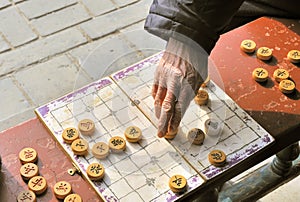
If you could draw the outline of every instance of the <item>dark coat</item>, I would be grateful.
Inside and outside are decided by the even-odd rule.
[[[256,18],[263,16],[267,16],[291,18],[300,18],[300,0],[254,0],[250,1],[238,0],[153,0],[149,14],[146,19],[145,26],[146,30],[166,40],[168,40],[171,36],[180,40],[178,33],[191,39],[201,46],[209,54],[215,45],[221,34]]]

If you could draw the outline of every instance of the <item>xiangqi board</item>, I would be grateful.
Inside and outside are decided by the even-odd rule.
[[[110,78],[104,78],[100,80],[37,109],[36,112],[41,119],[72,160],[81,170],[83,174],[103,199],[109,201],[113,200],[122,201],[134,200],[135,201],[172,201],[184,194],[179,195],[170,190],[168,183],[170,177],[176,174],[183,175],[187,180],[188,186],[185,195],[191,190],[201,185],[204,181],[201,177],[169,143],[164,139],[160,139],[156,137],[156,128],[143,114]],[[133,125],[141,129],[142,135],[141,139],[137,142],[126,142],[126,149],[119,152],[115,152],[111,151],[105,158],[97,158],[93,154],[92,150],[93,146],[100,142],[108,143],[111,138],[117,136],[125,137],[124,133],[128,127]],[[80,138],[88,142],[89,146],[87,154],[83,155],[75,155],[71,147],[70,143],[66,143],[62,137],[63,131],[67,128],[77,127],[78,123],[83,119],[93,120],[95,124],[95,132],[91,135],[86,135],[80,134]],[[100,163],[105,168],[105,174],[102,180],[92,180],[87,174],[88,166],[94,163]],[[112,143],[118,143],[118,140]]]
[[[154,115],[153,106],[154,101],[151,95],[151,90],[154,72],[162,53],[160,53],[135,64],[118,72],[109,77],[103,78],[36,109],[36,113],[73,161],[77,164],[86,178],[104,200],[111,200],[124,201],[128,200],[149,201],[173,201],[192,190],[202,185],[207,180],[211,179],[229,169],[257,151],[272,143],[274,139],[215,84],[211,81],[205,88],[209,95],[209,100],[206,105],[200,106],[192,102],[183,119],[176,136],[172,141],[156,137],[156,131],[157,120]],[[89,143],[88,153],[84,155],[74,155],[71,148],[70,144],[65,143],[62,137],[62,132],[69,127],[76,127],[82,119],[91,119],[95,124],[95,130],[92,135],[79,135]],[[112,137],[120,136],[126,139],[124,133],[129,126],[135,126],[141,129],[142,137],[136,142],[126,141],[126,148],[120,152],[111,152],[102,159],[96,158],[92,152],[93,146],[99,142],[108,142]],[[191,143],[186,136],[191,128],[199,128],[205,131],[204,124],[209,119],[215,120],[223,126],[220,135],[210,136],[206,135],[202,145],[196,145]],[[175,175],[183,175],[187,180],[187,190],[182,194],[175,194],[168,185],[170,177]],[[86,171],[88,166],[95,162],[101,163],[105,169],[105,175],[101,181],[91,181],[88,177]],[[221,150],[227,155],[226,164],[221,168],[210,164],[208,156],[211,151],[216,149]]]

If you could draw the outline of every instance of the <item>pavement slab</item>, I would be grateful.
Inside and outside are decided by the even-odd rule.
[[[0,53],[9,49],[10,47],[6,41],[4,40],[2,36],[0,36]]]
[[[23,93],[14,82],[12,77],[4,77],[0,79],[0,86],[1,92],[0,107],[1,105],[0,112],[1,116],[0,117],[0,122],[16,114],[26,110],[26,109],[31,108],[31,104],[30,103],[26,98]]]
[[[116,9],[116,7],[114,3],[113,4],[111,0],[103,0],[99,1],[91,0],[83,0],[82,2],[94,16],[103,15],[101,14],[107,13]]]
[[[151,2],[143,0],[135,4],[127,6],[110,13],[103,15],[97,17],[85,23],[82,23],[80,26],[87,34],[89,36],[93,39],[99,38],[111,33],[115,32],[115,31],[141,21],[146,18],[148,11],[150,3]]]
[[[137,62],[144,58],[138,54],[137,50],[130,46],[130,44],[125,40],[123,36],[119,34],[112,37],[107,37],[97,41],[97,42],[87,44],[69,52],[77,60],[80,65],[94,80],[99,79],[127,66]]]
[[[46,62],[40,64],[34,65],[31,67],[16,73],[15,76],[18,81],[27,93],[29,97],[33,100],[36,105],[44,104],[50,100],[52,100],[62,96],[78,88],[91,82],[88,76],[65,55],[54,57],[54,58]]]
[[[140,0],[114,0],[114,1],[119,7],[123,7],[128,5],[134,3],[138,2]]]
[[[19,14],[16,8],[12,6],[3,10],[0,10],[0,29],[2,33],[11,44],[15,47],[16,47],[29,42],[37,38],[37,36],[30,27],[26,20]]]
[[[73,26],[87,20],[91,18],[91,17],[81,4],[76,4],[76,5],[57,11],[37,19],[33,19],[31,22],[32,26],[36,28],[36,29],[42,36],[46,36],[65,29],[69,27]]]
[[[32,0],[28,1],[25,1],[17,5],[21,11],[25,14],[26,17],[30,19],[37,18],[41,16],[45,15],[57,10],[62,9],[66,7],[77,3],[77,0],[50,0],[52,1],[46,0]]]
[[[77,28],[72,28],[50,36],[33,42],[27,45],[11,51],[0,54],[0,76],[17,70],[21,68],[40,61],[51,56],[64,52],[70,49],[80,45],[86,42],[86,39]]]

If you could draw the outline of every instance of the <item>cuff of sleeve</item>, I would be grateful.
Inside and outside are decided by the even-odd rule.
[[[179,57],[185,61],[187,61],[200,75],[202,79],[206,79],[208,74],[207,63],[208,65],[208,55],[206,51],[196,43],[189,43],[189,41],[187,41],[187,43],[180,41],[172,37],[170,37],[168,43],[167,42],[166,52],[171,53],[171,54]]]

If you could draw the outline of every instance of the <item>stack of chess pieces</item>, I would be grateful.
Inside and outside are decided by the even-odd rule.
[[[205,134],[211,136],[216,136],[220,134],[222,128],[222,124],[218,121],[212,118],[213,119],[207,119],[204,124],[204,131],[199,128],[192,128],[187,134],[187,139],[193,144],[198,145],[202,145],[204,141],[205,137]],[[209,83],[210,79],[208,76],[207,78],[201,86],[197,92],[196,96],[194,98],[195,103],[200,106],[203,106],[208,104],[209,100],[209,95],[206,89],[205,89]],[[178,128],[177,130],[171,133],[167,133],[165,137],[166,139],[171,140],[175,138],[178,132]]]

